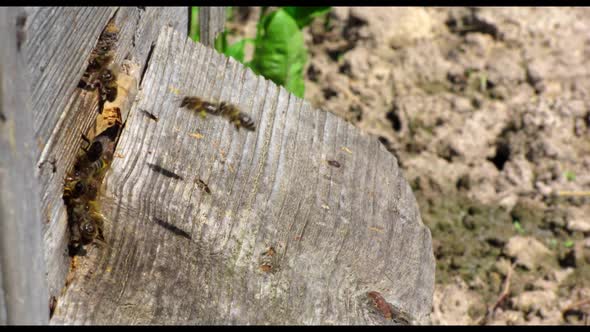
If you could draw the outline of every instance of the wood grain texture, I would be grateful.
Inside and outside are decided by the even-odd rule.
[[[103,211],[107,219],[106,246],[89,248],[88,256],[80,258],[73,281],[60,300],[52,324],[395,324],[375,311],[367,295],[371,291],[379,292],[385,301],[409,313],[416,323],[426,323],[431,309],[434,284],[434,260],[429,229],[422,223],[415,199],[394,158],[377,140],[361,133],[351,125],[327,112],[319,111],[236,62],[165,27],[159,37],[138,97],[132,108],[117,148],[120,158],[115,158],[104,182]],[[254,118],[257,128],[255,132],[238,131],[223,118],[210,116],[204,118],[178,107],[184,94],[234,103]],[[179,176],[168,178],[148,165],[157,165]],[[207,183],[211,194],[199,189],[198,178]],[[160,119],[155,122],[139,110],[146,110]],[[330,166],[326,160],[336,160],[341,167]]]
[[[139,81],[150,56],[150,51],[162,27],[166,26],[186,30],[187,20],[186,7],[160,7],[84,8],[48,8],[27,8],[27,39],[24,46],[28,67],[31,68],[33,81],[31,96],[35,117],[36,143],[33,148],[38,166],[37,177],[41,190],[41,217],[44,237],[46,261],[49,267],[47,276],[50,295],[58,296],[63,287],[71,260],[67,255],[67,228],[66,213],[62,197],[64,176],[71,166],[82,142],[80,133],[86,133],[91,127],[98,112],[97,95],[75,88],[86,67],[89,56],[107,22],[113,17],[116,26],[120,29],[114,61],[119,64],[128,63],[134,64],[137,68],[134,72],[135,78]]]
[[[0,8],[0,39],[3,45],[0,49],[0,324],[47,324],[49,315],[48,296],[39,212],[40,208],[39,187],[33,176],[35,172],[33,125],[33,114],[29,100],[29,77],[22,53],[17,46],[17,41],[22,35],[22,24],[16,24],[25,16],[23,8]]]
[[[225,7],[199,7],[199,18],[200,38],[200,42],[206,46],[213,47],[216,36],[225,29],[225,24],[226,16]]]
[[[38,160],[46,142],[48,142],[65,110],[86,67],[87,60],[103,28],[116,8],[68,7],[41,7],[28,10],[26,31],[27,37],[24,48],[27,63],[32,75],[31,79],[32,107],[35,115],[35,136],[39,143],[36,155]]]

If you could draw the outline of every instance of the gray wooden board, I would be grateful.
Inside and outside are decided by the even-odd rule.
[[[114,61],[120,64],[125,60],[138,64],[137,81],[148,61],[150,51],[163,25],[181,29],[186,36],[187,16],[186,7],[147,7],[143,9],[136,7],[108,8],[48,8],[27,8],[28,15],[26,28],[27,34],[24,50],[32,78],[31,100],[34,107],[36,142],[34,149],[38,167],[37,176],[41,189],[41,222],[43,226],[45,253],[48,270],[48,285],[51,296],[60,294],[71,261],[67,255],[67,228],[66,213],[62,198],[64,177],[74,161],[82,141],[80,134],[88,131],[97,115],[97,99],[95,93],[89,93],[76,88],[78,82],[86,68],[89,56],[107,22],[113,17],[115,24],[120,30]],[[55,173],[53,167],[49,161],[55,161]]]
[[[379,291],[387,301],[406,311],[420,323],[426,322],[431,309],[434,284],[434,263],[430,232],[421,220],[415,199],[394,158],[377,140],[361,133],[351,125],[329,113],[313,109],[310,105],[211,49],[194,43],[168,27],[160,35],[141,88],[143,93],[133,106],[117,148],[121,158],[115,158],[105,180],[102,210],[109,221],[105,230],[107,246],[90,246],[88,255],[80,259],[75,278],[60,300],[52,324],[393,324],[376,313],[367,301],[367,291]],[[204,118],[178,107],[184,94],[235,103],[255,119],[256,132],[238,131],[223,118],[209,116]],[[271,258],[274,269],[269,273],[260,268],[269,245],[277,251]],[[147,163],[163,167],[183,178],[173,179],[153,171]],[[199,178],[208,183],[212,194],[203,193],[195,182]],[[141,108],[159,117],[157,123],[140,113]],[[163,228],[161,220],[183,231],[175,233]],[[327,165],[326,159],[337,160],[341,168]]]
[[[27,63],[32,73],[31,82],[31,95],[35,124],[35,135],[39,145],[36,155],[38,159],[46,142],[48,142],[55,128],[77,86],[78,82],[86,68],[88,58],[104,26],[116,8],[68,7],[42,7],[27,10],[26,40],[24,47]]]
[[[218,34],[223,31],[225,26],[226,16],[225,7],[199,7],[199,17],[200,39],[201,43],[207,46],[213,47],[215,39]]]
[[[39,187],[33,175],[36,167],[34,158],[33,115],[29,98],[30,76],[23,60],[23,53],[17,49],[17,35],[22,36],[22,29],[17,26],[17,17],[24,16],[24,9],[16,7],[11,8],[0,8],[0,39],[2,43],[0,50],[0,324],[47,324],[49,315],[49,308],[39,212],[40,203],[39,194]]]

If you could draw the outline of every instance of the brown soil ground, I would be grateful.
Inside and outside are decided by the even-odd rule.
[[[414,191],[421,210],[422,219],[431,228],[437,265],[432,324],[588,324],[590,309],[590,119],[590,8],[416,8],[334,7],[327,20],[318,19],[304,31],[310,56],[307,64],[305,97],[316,106],[338,115],[378,138],[396,157]],[[233,26],[234,36],[254,37],[259,8],[239,8],[234,11]]]

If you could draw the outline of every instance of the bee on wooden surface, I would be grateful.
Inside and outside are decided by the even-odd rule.
[[[109,65],[113,63],[114,57],[114,51],[113,51],[115,44],[118,40],[118,35],[119,29],[110,21],[101,34],[97,43],[91,53],[86,70],[77,87],[89,90],[94,90],[97,86],[96,81],[101,79],[99,74],[109,67]]]
[[[200,189],[208,194],[211,194],[211,191],[209,187],[204,181],[199,178],[195,181],[197,184],[197,185]]]
[[[81,179],[92,179],[101,180],[110,165],[110,160],[104,156],[93,162],[84,165],[84,167],[80,167],[79,169],[75,169],[74,178]]]
[[[77,199],[70,201],[68,208],[70,235],[70,245],[71,255],[79,252],[82,246],[93,242],[97,240],[104,242],[103,230],[105,217],[99,212],[97,201],[86,201],[83,199]]]
[[[102,101],[107,101],[112,102],[116,99],[117,95],[117,77],[119,70],[118,66],[113,65],[108,68],[104,69],[99,73],[96,84],[98,85],[100,96]]]
[[[156,122],[158,121],[158,117],[151,113],[146,110],[142,109],[140,109],[140,112],[150,119]]]
[[[87,148],[82,147],[81,149],[85,152],[87,159],[91,162],[98,160],[103,154],[105,152],[113,149],[114,145],[110,137],[108,137],[105,135],[100,135],[96,137],[91,141],[84,135],[82,135],[82,139],[87,143]]]
[[[238,130],[242,127],[248,130],[253,131],[255,130],[255,126],[254,122],[250,116],[243,112],[236,106],[225,102],[221,102],[217,111],[218,114],[223,116],[229,119],[231,123],[235,125],[236,129]]]
[[[96,239],[104,241],[103,229],[104,223],[104,219],[100,213],[96,212],[90,212],[85,219],[80,221],[79,227],[81,236],[84,244],[90,243]]]
[[[342,167],[341,166],[341,165],[338,161],[334,160],[327,160],[327,162],[330,166],[338,168]]]
[[[119,71],[119,66],[110,63],[111,59],[110,56],[102,57],[98,55],[88,67],[93,70],[87,70],[84,74],[77,87],[90,91],[98,89],[101,102],[107,101],[111,102],[115,100],[117,96],[117,75]],[[106,62],[104,63],[97,63],[98,60]],[[93,73],[93,71],[97,71],[99,73]]]
[[[107,25],[102,33],[100,38],[102,39],[113,38],[117,41],[119,29],[118,28],[114,23],[113,19],[111,19],[107,24]]]
[[[113,61],[114,57],[114,53],[109,50],[104,51],[98,51],[94,54],[91,54],[91,57],[89,61],[89,64],[87,68],[87,72],[84,74],[88,76],[91,73],[98,72],[107,67]]]
[[[83,152],[79,154],[74,165],[74,173],[72,177],[76,178],[101,177],[106,169],[109,165],[109,159],[111,161],[115,143],[106,136],[100,135],[91,142],[88,148],[82,148]]]
[[[180,107],[199,112],[203,111],[208,113],[215,114],[217,107],[215,104],[204,100],[198,97],[193,97],[185,96],[181,102]]]
[[[98,191],[98,183],[92,178],[79,178],[67,177],[66,182],[64,186],[64,191],[63,198],[68,202],[83,197],[83,196],[91,200],[96,198]]]

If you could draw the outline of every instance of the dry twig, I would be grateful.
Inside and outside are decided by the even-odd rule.
[[[510,282],[511,278],[516,262],[511,264],[504,281],[503,289],[494,305],[490,308],[487,309],[485,314],[480,318],[476,321],[478,325],[485,325],[489,319],[494,317],[496,309],[505,301],[508,296],[510,292]]]

